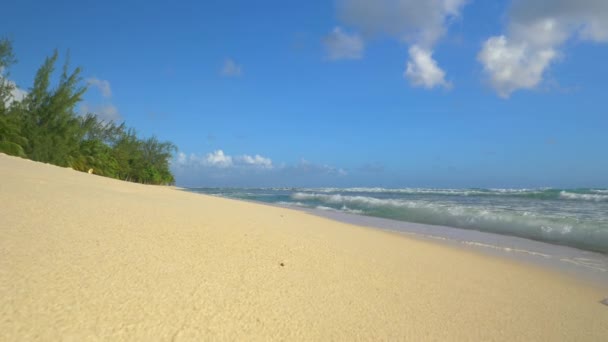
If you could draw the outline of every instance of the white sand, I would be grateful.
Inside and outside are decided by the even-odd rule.
[[[538,268],[381,231],[334,222],[297,211],[187,193],[169,188],[132,184],[11,157],[0,154],[0,340],[77,340],[210,340],[440,340],[605,341],[608,336],[608,307],[599,302],[608,295],[608,290]]]

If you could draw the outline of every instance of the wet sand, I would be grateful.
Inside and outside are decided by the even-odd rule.
[[[305,209],[294,207],[296,209],[341,222],[404,234],[416,238],[463,248],[468,248],[483,253],[543,267],[601,286],[608,286],[608,255],[596,252],[588,251],[562,245],[558,245],[519,237],[452,227],[407,222],[342,212],[314,209]]]

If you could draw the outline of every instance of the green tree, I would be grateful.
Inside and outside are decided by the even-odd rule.
[[[87,171],[91,169],[97,174],[115,178],[117,169],[116,162],[113,158],[111,153],[112,149],[105,142],[103,138],[107,127],[93,114],[78,117],[79,125],[78,134],[77,138],[78,142],[77,149],[73,150],[69,156],[69,164],[73,169],[81,171]]]
[[[36,160],[62,166],[69,166],[76,170],[87,171],[91,169],[97,174],[129,181],[150,184],[174,184],[174,179],[169,168],[169,161],[177,148],[171,143],[159,141],[156,137],[145,139],[138,138],[135,130],[122,124],[102,121],[95,114],[77,115],[75,107],[81,101],[87,87],[81,86],[80,69],[69,71],[69,61],[65,61],[57,87],[51,87],[51,79],[58,56],[58,52],[47,58],[36,74],[33,86],[23,101],[16,101],[11,95],[15,88],[14,84],[8,80],[8,67],[15,62],[11,42],[7,40],[0,40],[0,152],[26,157]]]
[[[75,112],[75,106],[81,99],[87,87],[80,86],[80,69],[76,68],[73,72],[69,73],[69,61],[65,62],[58,86],[54,89],[49,89],[50,81],[58,55],[57,50],[51,57],[47,58],[37,73],[31,91],[23,101],[24,127],[24,132],[28,139],[28,143],[25,151],[30,158],[37,161],[47,162],[62,166],[68,166],[70,159],[77,152],[79,139],[82,135],[81,126]]]
[[[8,80],[9,75],[8,70],[10,66],[16,63],[16,59],[13,53],[12,46],[12,42],[7,39],[1,39],[0,42],[0,114],[6,114],[8,107],[9,102],[11,102],[12,92],[14,89],[14,84]]]
[[[171,157],[176,150],[176,146],[170,142],[161,142],[155,136],[142,141],[141,146],[144,171],[141,181],[142,183],[161,184],[173,184],[174,180],[169,168],[169,161]]]
[[[15,89],[15,85],[9,79],[9,67],[17,62],[12,50],[12,41],[3,38],[0,42],[0,151],[8,154],[22,157],[26,156],[23,146],[27,145],[27,139],[22,136],[20,117],[16,114],[18,105],[13,97],[12,93]]]
[[[118,177],[123,180],[136,182],[140,182],[143,165],[143,161],[142,156],[141,143],[133,129],[127,129],[121,131],[115,145],[113,147],[113,154],[118,166]]]

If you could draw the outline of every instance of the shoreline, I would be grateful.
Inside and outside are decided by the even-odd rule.
[[[535,189],[482,189],[384,188],[251,188],[229,187],[227,188],[189,188],[190,191],[231,198],[258,201],[273,204],[342,212],[409,222],[465,229],[519,237],[608,255],[608,228],[607,224],[608,203],[598,196],[596,189],[539,188]],[[572,195],[564,198],[563,193]]]
[[[472,250],[488,255],[496,256],[546,268],[596,283],[601,286],[608,286],[608,256],[601,253],[579,249],[574,247],[566,246],[509,235],[486,232],[446,226],[423,224],[348,213],[326,211],[315,209],[303,209],[311,214],[342,222],[392,232],[451,246]]]
[[[577,340],[600,341],[608,335],[608,306],[601,303],[608,295],[608,286],[600,286],[547,269],[407,235],[334,221],[301,211],[186,192],[170,188],[129,183],[53,166],[0,155],[0,304],[0,340],[252,340]]]
[[[472,251],[486,255],[497,257],[543,268],[583,280],[602,287],[608,287],[608,255],[588,250],[515,236],[454,227],[417,223],[331,210],[327,210],[243,199],[223,197],[218,195],[210,195],[194,191],[188,188],[179,188],[178,190],[205,196],[209,196],[255,204],[294,210],[329,219],[337,222],[404,235],[410,238],[418,239]]]

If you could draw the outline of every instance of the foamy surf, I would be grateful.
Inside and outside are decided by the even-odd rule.
[[[608,195],[597,194],[579,193],[573,193],[565,191],[561,191],[560,193],[560,197],[564,199],[575,200],[599,201],[608,201]],[[597,190],[594,191],[597,192]]]
[[[229,197],[297,207],[357,214],[418,223],[475,230],[514,236],[593,251],[608,253],[608,189],[439,189],[411,188],[389,189],[377,188],[282,188],[260,189],[191,189],[194,191]]]

